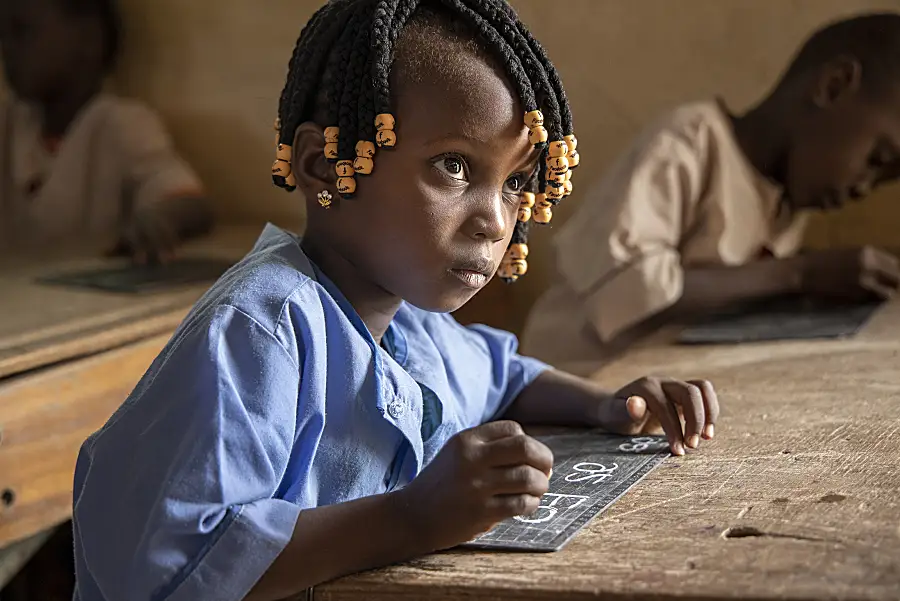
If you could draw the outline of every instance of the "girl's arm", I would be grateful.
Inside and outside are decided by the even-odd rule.
[[[666,378],[642,378],[617,391],[610,391],[591,381],[554,370],[547,370],[521,391],[503,417],[528,424],[598,427],[619,434],[635,434],[658,422],[667,435],[673,454],[682,455],[685,447],[698,447],[700,437],[712,439],[719,408],[715,390],[709,382],[700,380],[687,382]],[[684,428],[678,413],[683,413],[685,422]]]

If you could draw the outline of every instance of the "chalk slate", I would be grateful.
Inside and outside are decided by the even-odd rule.
[[[567,543],[593,518],[612,504],[669,456],[668,444],[663,437],[622,437],[591,431],[536,437],[552,448],[555,462],[548,492],[542,499],[541,507],[533,514],[506,520],[463,546],[470,548],[540,552],[558,551]]]
[[[811,300],[806,298],[791,298],[765,304],[761,304],[738,311],[718,315],[689,326],[680,333],[678,341],[683,344],[703,344],[740,343],[785,340],[842,338],[855,335],[881,305],[880,301],[865,302],[860,304],[841,304]]]
[[[218,259],[196,258],[185,258],[161,265],[130,265],[103,268],[69,273],[56,274],[39,278],[37,282],[53,285],[101,290],[109,292],[128,293],[132,294],[154,292],[183,285],[215,281],[234,263]]]

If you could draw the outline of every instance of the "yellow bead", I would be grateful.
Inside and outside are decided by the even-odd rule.
[[[575,168],[579,166],[580,160],[580,154],[576,151],[568,153],[567,157],[568,163],[570,168]]]
[[[546,143],[549,138],[547,130],[541,126],[537,126],[529,131],[529,143],[535,146],[540,145],[538,144]]]
[[[547,183],[552,184],[562,185],[566,180],[566,174],[568,171],[565,173],[556,173],[548,172],[546,176]]]
[[[521,198],[520,207],[526,207],[530,208],[534,206],[535,202],[535,194],[531,192],[523,192]]]
[[[338,192],[345,196],[351,195],[355,193],[357,184],[355,178],[351,177],[343,177],[337,179],[336,185]]]
[[[503,261],[500,265],[497,271],[497,276],[505,280],[515,280],[516,278],[514,270],[511,262]]]
[[[570,181],[571,179],[572,174],[571,167],[565,174],[565,181]]]
[[[548,208],[552,206],[547,200],[546,194],[542,193],[538,193],[535,198],[537,208]]]
[[[564,184],[563,189],[564,191],[564,195],[567,196],[571,194],[573,190],[573,186],[572,182],[567,180]]]
[[[279,143],[276,147],[276,159],[285,161],[290,162],[292,158],[292,150],[291,146],[284,144]]]
[[[276,159],[273,164],[271,172],[273,176],[280,177],[287,177],[291,171],[290,164],[285,161],[278,159]]]
[[[544,120],[544,116],[540,110],[533,110],[525,114],[524,121],[525,125],[530,129],[537,128],[535,127],[543,126]]]
[[[577,147],[577,139],[574,134],[564,136],[564,139],[567,145],[569,152],[574,152]]]
[[[353,162],[353,168],[356,173],[362,175],[367,175],[371,174],[374,168],[374,163],[373,159],[365,157],[357,157]]]
[[[365,140],[361,140],[357,142],[355,149],[357,157],[372,158],[375,156],[375,146],[372,142]]]
[[[517,220],[524,223],[529,221],[531,217],[532,213],[532,208],[525,206],[520,206],[518,210],[517,216]]]
[[[525,275],[527,272],[527,262],[523,259],[518,259],[510,261],[511,265],[514,274],[516,278]]]
[[[381,130],[376,133],[376,141],[379,147],[386,148],[391,148],[395,146],[397,141],[397,137],[394,131],[384,129],[386,130]]]
[[[338,157],[338,143],[325,143],[324,154],[327,160],[336,160]]]
[[[395,127],[395,121],[394,117],[390,114],[384,113],[386,114],[380,114],[375,117],[375,126],[377,131],[386,130],[393,130]]]
[[[511,244],[506,254],[509,259],[516,260],[523,260],[527,258],[529,250],[527,245],[523,243],[514,243],[516,244]]]
[[[564,141],[555,141],[550,143],[548,149],[548,153],[550,157],[558,157],[565,156],[568,152],[568,147]]]
[[[549,208],[544,208],[542,209],[535,209],[533,218],[536,223],[541,224],[549,224],[552,219],[552,210]]]
[[[335,171],[338,177],[352,177],[355,172],[353,164],[353,161],[347,160],[338,161],[335,167]]]
[[[547,167],[550,173],[561,175],[564,175],[569,168],[568,157],[548,157],[547,162]]]
[[[334,126],[326,127],[324,131],[324,135],[326,143],[332,143],[337,144],[339,140],[339,128]]]
[[[563,187],[557,187],[547,186],[546,192],[548,199],[553,200],[559,200],[563,198],[565,193]]]

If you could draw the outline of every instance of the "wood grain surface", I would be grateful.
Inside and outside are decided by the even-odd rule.
[[[780,343],[726,347],[667,347],[649,343],[603,369],[596,377],[613,387],[647,374],[710,378],[716,384],[724,407],[715,441],[683,458],[670,458],[557,554],[454,552],[436,554],[399,566],[348,577],[315,589],[315,601],[495,599],[525,601],[573,599],[636,600],[788,599],[816,601],[829,599],[900,600],[900,352],[900,303],[882,309],[859,337],[845,341]]]

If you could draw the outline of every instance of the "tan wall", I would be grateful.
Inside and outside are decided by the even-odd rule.
[[[600,172],[644,122],[675,103],[720,94],[734,108],[741,109],[764,94],[803,38],[816,26],[837,16],[868,9],[900,10],[900,0],[575,0],[553,3],[543,0],[513,0],[522,17],[544,43],[562,74],[574,109],[583,162],[577,178],[581,186],[567,203],[569,208],[579,201],[587,179]],[[179,0],[121,0],[126,17],[127,49],[117,81],[120,90],[149,100],[169,118],[179,144],[207,181],[226,216],[263,216],[286,222],[303,219],[299,198],[271,188],[267,175],[272,155],[272,123],[286,65],[300,28],[321,0],[222,0],[213,4]],[[818,223],[810,238],[814,244],[850,244],[868,240],[900,247],[900,236],[895,225],[900,217],[900,199],[895,188],[858,207]],[[537,236],[531,274],[515,287],[496,287],[472,308],[482,316],[502,307],[506,325],[516,327],[527,305],[549,280],[545,232]],[[562,209],[558,216],[560,223],[569,211]]]

